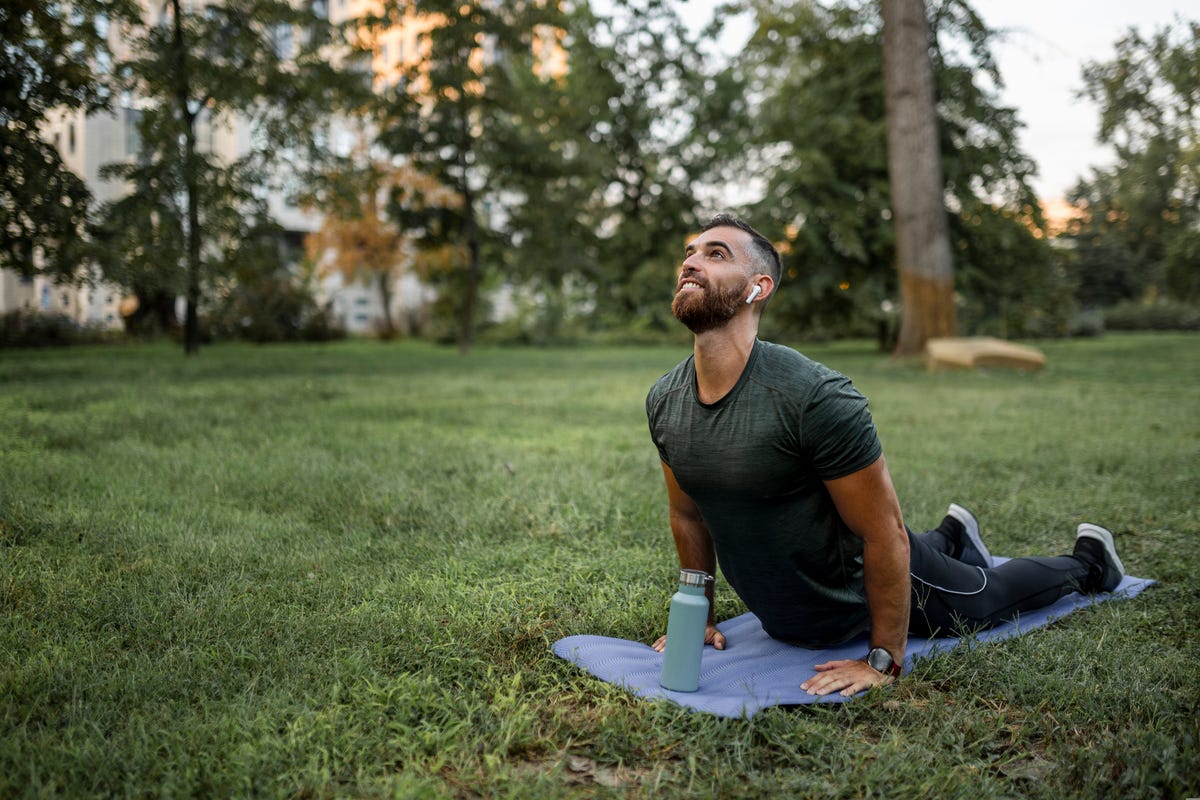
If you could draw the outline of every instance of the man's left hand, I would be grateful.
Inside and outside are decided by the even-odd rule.
[[[886,685],[893,683],[895,679],[876,670],[862,660],[837,660],[814,665],[818,673],[800,685],[802,689],[812,695],[823,696],[840,690],[842,695],[848,697],[873,686]]]

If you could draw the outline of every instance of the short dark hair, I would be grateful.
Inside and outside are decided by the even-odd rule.
[[[700,231],[704,232],[719,227],[734,227],[750,235],[754,247],[751,254],[763,269],[758,271],[770,275],[776,287],[780,284],[782,273],[782,260],[778,251],[770,241],[746,222],[728,213],[718,213],[707,222]]]

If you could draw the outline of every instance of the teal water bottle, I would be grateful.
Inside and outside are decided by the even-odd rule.
[[[698,690],[701,661],[708,618],[709,605],[705,592],[707,584],[713,580],[712,576],[700,570],[680,569],[679,588],[671,600],[660,685],[673,691],[692,692]]]

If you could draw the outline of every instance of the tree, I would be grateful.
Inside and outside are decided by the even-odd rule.
[[[615,14],[603,21],[585,50],[600,59],[595,80],[604,93],[594,98],[599,116],[589,135],[602,145],[606,166],[601,175],[602,214],[594,222],[598,232],[596,313],[611,322],[623,324],[636,319],[655,329],[675,329],[669,311],[675,276],[688,235],[696,229],[699,187],[715,177],[715,157],[705,147],[710,131],[702,129],[708,92],[696,34],[674,8],[656,0],[619,0],[613,4]],[[582,43],[572,50],[572,57],[586,48]]]
[[[39,0],[7,0],[0,8],[0,139],[0,268],[11,268],[26,276],[40,271],[64,278],[74,277],[85,257],[83,236],[92,198],[84,181],[65,166],[56,147],[42,138],[42,130],[52,112],[95,112],[108,107],[112,96],[104,76],[104,65],[108,63],[107,29],[133,13],[128,0],[77,0],[68,3]]]
[[[592,70],[596,62],[588,56],[593,43],[594,18],[586,3],[566,14],[546,13],[535,31],[537,48],[496,53],[498,72],[490,90],[503,113],[495,116],[487,133],[492,145],[486,150],[501,201],[496,228],[506,246],[496,256],[507,285],[513,289],[520,309],[511,323],[527,341],[550,341],[560,336],[572,310],[591,305],[597,254],[597,232],[604,175],[609,168],[597,130],[605,127],[606,76]],[[553,61],[554,52],[569,59],[565,65]]]
[[[653,0],[617,0],[608,16],[596,16],[587,5],[538,1],[501,3],[416,3],[416,12],[436,14],[423,64],[409,70],[394,102],[384,140],[391,150],[454,191],[461,201],[454,210],[431,204],[409,210],[396,207],[394,217],[417,234],[422,248],[441,247],[444,256],[461,258],[444,280],[442,296],[457,302],[459,348],[468,349],[473,318],[469,311],[485,274],[500,275],[506,284],[535,299],[522,334],[544,340],[557,336],[572,309],[585,309],[595,324],[641,322],[665,327],[671,280],[689,226],[694,224],[691,167],[681,149],[691,132],[688,115],[700,96],[692,84],[695,60],[683,23],[668,4]]]
[[[339,273],[348,281],[365,279],[375,284],[379,292],[383,317],[383,338],[390,339],[396,335],[397,328],[391,312],[393,283],[403,265],[405,256],[402,235],[381,216],[379,206],[380,193],[386,190],[384,173],[373,171],[367,173],[368,180],[360,196],[355,196],[352,203],[341,206],[325,205],[321,228],[306,238],[306,250],[310,259],[321,266],[323,273]],[[407,334],[407,327],[402,319],[401,332]]]
[[[1083,71],[1084,95],[1098,104],[1102,115],[1098,139],[1113,146],[1117,161],[1111,169],[1095,169],[1090,177],[1080,181],[1069,197],[1083,213],[1071,230],[1077,245],[1080,298],[1085,304],[1103,306],[1125,299],[1171,295],[1184,300],[1193,297],[1200,273],[1194,242],[1200,221],[1200,22],[1179,22],[1145,37],[1133,28],[1117,42],[1112,60],[1088,63]]]
[[[753,3],[758,26],[739,59],[712,82],[711,98],[725,97],[724,110],[701,127],[716,132],[741,186],[762,186],[761,198],[749,201],[746,213],[780,243],[788,270],[765,323],[794,335],[875,334],[891,347],[891,314],[899,291],[883,73],[883,27],[878,5],[859,3]],[[949,234],[953,253],[974,255],[958,264],[956,281],[976,294],[967,298],[968,321],[980,328],[995,328],[1001,282],[997,274],[1017,261],[1006,253],[985,259],[986,241],[1041,254],[1012,288],[1032,287],[1051,266],[1033,190],[1029,183],[1035,165],[1018,149],[1016,112],[999,104],[994,92],[1001,82],[988,48],[990,32],[964,2],[945,0],[934,5],[928,58],[932,61],[943,182],[938,197],[950,214]],[[1003,224],[1005,236],[989,227]],[[1021,219],[1021,226],[1001,221]]]
[[[425,271],[436,258],[433,249],[417,255],[411,236],[385,214],[381,207],[383,201],[412,215],[418,207],[455,208],[458,198],[449,190],[407,165],[397,167],[368,157],[360,152],[326,175],[320,201],[325,216],[320,229],[306,238],[306,250],[311,261],[322,266],[322,272],[337,272],[349,281],[364,279],[374,283],[378,290],[383,311],[383,337],[410,334],[407,318],[402,315],[397,325],[391,314],[396,282],[410,265],[418,272]]]
[[[882,0],[883,30],[883,57],[887,122],[888,158],[897,264],[903,308],[896,354],[903,356],[920,354],[928,338],[955,335],[957,327],[954,300],[954,271],[943,196],[943,183],[932,70],[929,57],[930,35],[924,0]]]
[[[487,50],[519,46],[521,31],[510,22],[526,8],[524,3],[496,4],[474,0],[415,0],[411,11],[433,21],[419,59],[405,69],[402,81],[393,88],[379,141],[437,183],[450,189],[457,198],[452,206],[392,204],[392,215],[406,228],[416,232],[418,247],[450,255],[450,295],[457,303],[459,352],[468,354],[474,340],[476,308],[483,278],[481,252],[487,232],[483,201],[490,189],[490,174],[481,156],[490,122],[499,109],[489,88],[496,76]]]
[[[554,75],[540,74],[526,54],[511,52],[500,84],[508,112],[489,133],[496,138],[493,166],[504,182],[504,227],[511,264],[509,273],[531,283],[541,299],[537,337],[555,337],[571,307],[588,308],[593,326],[637,326],[673,330],[669,312],[672,281],[688,231],[695,228],[694,182],[712,174],[711,157],[691,145],[703,93],[694,38],[671,5],[651,0],[618,0],[603,17],[584,5],[553,22],[566,56],[566,69]]]
[[[120,229],[139,217],[147,224],[119,238],[137,254],[158,242],[171,241],[181,249],[168,251],[161,283],[187,299],[183,344],[188,355],[197,352],[200,340],[199,305],[224,262],[223,253],[236,247],[245,226],[259,227],[266,212],[265,193],[320,161],[321,137],[312,136],[339,108],[339,101],[364,89],[360,79],[336,67],[332,49],[337,42],[335,31],[329,26],[323,3],[282,0],[232,0],[204,6],[167,0],[157,18],[147,18],[133,39],[133,56],[116,67],[126,90],[146,103],[138,126],[143,150],[135,163],[112,165],[109,174],[126,180],[151,196],[112,205],[105,229]],[[202,131],[211,138],[236,123],[247,126],[250,142],[230,161],[199,141]]]

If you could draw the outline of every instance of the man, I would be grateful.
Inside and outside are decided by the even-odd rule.
[[[719,214],[686,247],[672,312],[694,333],[694,354],[654,384],[646,400],[650,430],[661,457],[669,504],[669,520],[681,567],[715,573],[718,561],[727,580],[772,637],[804,646],[830,646],[868,632],[870,648],[863,659],[824,662],[800,686],[810,694],[851,693],[892,682],[899,675],[909,633],[924,635],[991,626],[1022,611],[1047,605],[1071,591],[1113,590],[1125,574],[1108,531],[1092,524],[1079,525],[1073,554],[1050,558],[1014,559],[994,568],[972,513],[954,503],[936,530],[916,535],[907,529],[865,398],[841,375],[791,349],[756,339],[760,315],[781,281],[781,259],[775,248],[746,222]],[[711,605],[706,642],[722,650],[727,642],[712,622]],[[661,652],[664,636],[653,645]]]

